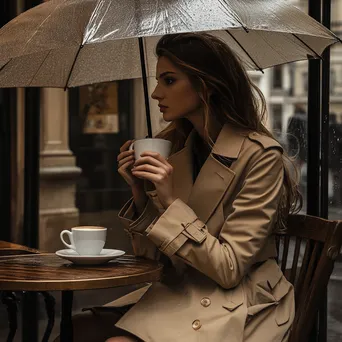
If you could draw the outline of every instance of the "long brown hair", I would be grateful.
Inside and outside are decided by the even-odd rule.
[[[248,130],[257,132],[276,140],[272,133],[268,131],[264,124],[266,117],[266,101],[260,89],[252,83],[240,60],[224,42],[210,34],[202,33],[180,33],[182,34],[165,35],[159,41],[156,47],[156,53],[158,57],[165,56],[177,67],[188,75],[189,79],[199,94],[204,110],[204,138],[212,147],[213,143],[208,132],[209,117],[213,116],[222,126],[226,123]],[[298,190],[298,173],[292,159],[284,152],[283,156],[284,166],[284,181],[277,221],[275,229],[279,231],[285,228],[288,212],[294,213],[299,211],[302,206],[302,197]],[[171,140],[173,144],[172,153],[181,149],[184,145],[186,139],[193,127],[189,120],[182,118],[171,122],[166,128],[159,133],[157,137]]]

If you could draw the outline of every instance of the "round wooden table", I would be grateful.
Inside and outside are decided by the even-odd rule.
[[[45,293],[49,291],[62,291],[61,329],[60,336],[61,342],[72,342],[73,338],[72,322],[71,318],[72,312],[73,291],[78,290],[89,290],[109,288],[142,283],[158,281],[162,273],[162,264],[155,261],[143,259],[128,255],[120,257],[106,264],[93,266],[76,265],[60,258],[54,254],[48,253],[43,254],[8,256],[0,257],[0,291],[28,291]]]

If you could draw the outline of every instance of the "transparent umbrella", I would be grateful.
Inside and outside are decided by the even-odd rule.
[[[95,0],[51,0],[20,15],[3,27],[0,31],[0,87],[59,87],[66,88],[101,82],[142,77],[144,81],[145,102],[149,136],[152,134],[150,118],[146,77],[155,75],[156,58],[153,51],[158,38],[165,34],[208,31],[224,40],[237,54],[248,69],[262,70],[267,67],[309,58],[320,58],[325,48],[339,41],[337,36],[303,12],[281,0]]]

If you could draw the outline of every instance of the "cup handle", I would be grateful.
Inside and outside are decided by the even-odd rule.
[[[63,244],[70,249],[72,249],[76,251],[76,249],[73,238],[72,232],[71,232],[68,230],[63,230],[60,234],[60,238]],[[67,234],[69,237],[71,244],[66,243],[63,237],[65,235],[63,234]]]
[[[129,151],[134,150],[134,141],[129,147]]]

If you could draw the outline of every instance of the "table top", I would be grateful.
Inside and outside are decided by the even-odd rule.
[[[77,265],[62,259],[52,253],[45,253],[41,254],[36,254],[9,256],[0,256],[0,290],[15,291],[52,291],[101,289],[156,281],[160,279],[162,271],[162,264],[152,260],[148,260],[128,255],[120,257],[106,264],[93,266]]]

